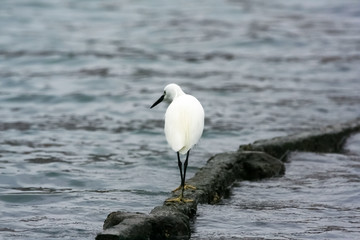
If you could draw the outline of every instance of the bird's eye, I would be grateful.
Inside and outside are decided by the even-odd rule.
[[[166,91],[164,91],[164,95],[166,95]]]

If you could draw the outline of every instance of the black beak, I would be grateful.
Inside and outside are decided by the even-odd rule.
[[[164,95],[163,95],[149,108],[153,108],[154,107],[164,100]]]

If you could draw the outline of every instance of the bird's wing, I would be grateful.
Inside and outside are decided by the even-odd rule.
[[[173,150],[176,152],[180,151],[185,146],[186,142],[186,125],[185,110],[182,105],[181,102],[177,101],[173,101],[169,106],[166,112],[165,117],[165,127],[164,129],[167,141]]]
[[[165,117],[165,133],[167,141],[174,151],[184,154],[197,143],[201,136],[203,131],[204,121],[204,111],[199,101],[194,97],[190,95],[184,95],[174,100],[169,106],[166,112]]]

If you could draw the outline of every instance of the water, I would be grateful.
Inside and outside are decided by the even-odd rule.
[[[253,238],[270,239],[357,239],[360,234],[360,190],[359,186],[360,178],[360,156],[352,154],[348,155],[334,154],[294,153],[289,158],[290,162],[286,163],[286,173],[284,177],[254,182],[245,181],[236,183],[229,198],[225,199],[218,205],[200,205],[192,239],[249,239]],[[359,148],[360,133],[356,138],[356,142],[349,143],[349,148]]]
[[[117,210],[147,212],[161,203],[179,183],[176,156],[167,145],[162,130],[165,104],[150,111],[149,107],[162,93],[162,89],[167,83],[176,82],[202,102],[206,113],[206,125],[202,141],[192,152],[188,173],[189,178],[215,153],[236,150],[239,145],[270,137],[281,136],[350,120],[360,117],[360,68],[360,6],[357,0],[283,1],[136,1],[4,0],[0,10],[0,239],[92,239],[101,229],[102,223],[108,213]],[[210,232],[202,231],[200,225],[206,226],[199,216],[193,237],[209,236]],[[256,183],[245,183],[239,189],[257,192]],[[287,168],[300,168],[302,162],[299,156],[299,164],[294,159]],[[253,237],[264,237],[269,231],[255,230]],[[226,223],[218,223],[212,226],[220,231],[228,228]],[[336,157],[331,162],[331,166],[345,168]],[[201,216],[212,213],[206,206],[198,211]],[[282,196],[284,201],[293,199],[293,194],[288,192]],[[233,207],[242,206],[243,202],[234,198]],[[309,162],[317,156],[306,155]],[[334,215],[343,213],[334,209]],[[286,231],[293,232],[290,225]]]

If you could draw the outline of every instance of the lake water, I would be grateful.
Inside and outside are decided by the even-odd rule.
[[[176,156],[167,145],[163,132],[163,115],[166,109],[165,103],[150,110],[150,106],[161,94],[166,83],[176,82],[202,102],[206,115],[205,130],[201,141],[193,151],[189,161],[188,177],[192,176],[215,153],[236,150],[240,144],[246,144],[258,140],[300,132],[360,117],[360,5],[358,0],[228,1],[173,1],[18,0],[6,0],[1,3],[0,18],[0,239],[93,239],[100,230],[107,214],[115,210],[147,212],[164,201],[179,183]],[[331,226],[350,230],[344,233],[353,238],[358,222],[339,221],[333,225],[320,224],[315,228],[308,227],[314,221],[330,221],[327,214],[323,219],[321,211],[339,218],[350,217],[343,208],[333,208],[334,199],[327,200],[328,192],[315,192],[320,197],[319,212],[309,209],[306,200],[313,184],[334,183],[344,208],[359,211],[359,203],[349,206],[347,190],[360,194],[353,184],[341,191],[344,184],[333,171],[338,168],[359,176],[351,167],[355,157],[345,157],[338,155],[315,155],[308,153],[292,156],[285,178],[259,182],[243,182],[238,184],[230,198],[220,205],[199,207],[198,217],[194,225],[193,238],[249,237],[290,238],[312,238],[311,231],[324,231],[324,238],[338,238]],[[224,206],[245,214],[239,219],[226,210],[228,219],[246,220],[240,231],[229,231],[233,223],[224,221],[208,222]],[[287,214],[272,216],[272,211],[288,212],[297,207],[293,222],[284,225],[283,235],[266,223],[270,218],[278,228],[279,222]],[[319,172],[324,181],[308,181],[309,175],[305,170],[313,165],[327,164],[330,172]],[[283,201],[285,207],[276,210],[278,202],[273,198],[268,204],[262,195],[268,191]],[[293,190],[289,186],[294,181],[305,181],[305,185]],[[299,199],[295,199],[294,191],[300,191]],[[294,226],[304,228],[295,231]],[[314,189],[321,189],[317,184]]]

